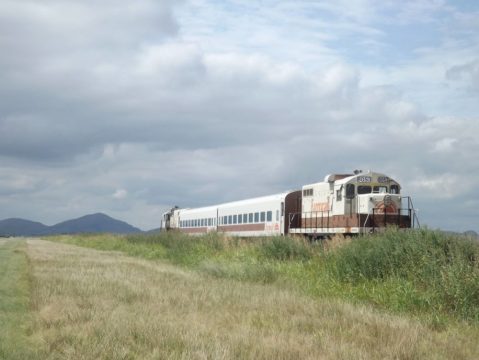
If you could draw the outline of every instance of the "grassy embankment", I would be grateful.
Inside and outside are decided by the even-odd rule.
[[[57,241],[105,250],[117,250],[129,255],[150,259],[165,259],[173,263],[221,278],[243,280],[252,282],[286,284],[291,285],[310,295],[326,298],[338,298],[349,301],[372,304],[377,307],[397,313],[407,313],[419,317],[433,327],[439,329],[451,322],[465,321],[474,325],[479,325],[479,244],[474,241],[428,230],[405,232],[390,230],[382,234],[349,240],[341,238],[310,244],[302,240],[285,237],[249,239],[232,238],[217,234],[193,237],[174,232],[158,235],[143,235],[121,236],[104,235],[68,236],[54,238]]]
[[[161,261],[153,261],[124,255],[117,251],[103,251],[40,240],[28,240],[27,252],[30,263],[31,279],[30,293],[31,315],[34,320],[30,337],[41,340],[34,349],[38,359],[333,359],[477,359],[479,355],[479,328],[463,323],[449,323],[439,331],[409,316],[398,316],[366,306],[331,298],[315,298],[282,283],[283,275],[273,267],[275,263],[314,261],[314,255],[306,255],[302,245],[279,239],[262,245],[217,243],[215,239],[202,239],[194,253],[203,255],[176,258],[175,251],[170,252],[171,259],[203,271],[194,271]],[[246,256],[255,270],[246,270],[242,256]],[[245,251],[258,252],[256,260],[251,261],[251,254],[245,255]],[[233,258],[241,265],[230,266]],[[264,265],[255,265],[259,258]],[[233,280],[224,276],[248,281]],[[209,261],[204,263],[205,253]]]

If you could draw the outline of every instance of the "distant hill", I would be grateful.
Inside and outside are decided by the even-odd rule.
[[[23,236],[41,235],[45,235],[48,231],[49,227],[41,223],[23,219],[17,218],[8,218],[10,219],[0,220],[0,235]]]
[[[467,236],[474,237],[478,238],[479,236],[479,235],[476,231],[472,230],[469,230],[463,233],[463,234]]]
[[[142,232],[141,230],[125,222],[112,218],[107,215],[101,213],[97,213],[62,222],[52,226],[47,226],[41,223],[23,219],[13,218],[0,221],[0,236],[36,236],[62,234],[87,233],[115,233],[124,234]]]

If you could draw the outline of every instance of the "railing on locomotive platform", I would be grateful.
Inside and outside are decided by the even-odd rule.
[[[374,232],[376,228],[382,228],[393,225],[399,228],[413,228],[420,227],[418,216],[413,204],[411,197],[407,196],[405,197],[401,197],[401,204],[403,201],[403,199],[407,199],[407,207],[403,208],[399,208],[396,212],[385,211],[384,208],[373,208],[371,216],[369,220],[369,226]],[[367,226],[367,218],[364,223],[363,227]]]
[[[317,228],[330,228],[330,210],[325,211],[305,212],[298,212],[289,214],[289,229],[301,229],[303,230]]]
[[[383,228],[389,226],[396,226],[399,228],[413,228],[420,227],[419,220],[411,198],[408,196],[400,199],[407,199],[407,208],[398,208],[397,212],[392,212],[384,211],[384,208],[372,208],[372,214],[357,214],[359,223],[358,226],[364,228],[370,228],[374,231],[378,228]],[[330,214],[330,210],[325,211],[307,212],[302,213],[298,212],[289,214],[289,229],[298,229],[305,230],[310,229],[329,228],[333,226]]]

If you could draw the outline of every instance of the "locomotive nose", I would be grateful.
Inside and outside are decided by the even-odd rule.
[[[373,195],[370,199],[373,203],[377,213],[381,213],[394,214],[398,213],[398,209],[400,209],[401,203],[400,196],[387,194],[389,195]]]

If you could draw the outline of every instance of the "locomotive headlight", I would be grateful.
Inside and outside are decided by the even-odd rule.
[[[384,195],[384,205],[387,206],[391,205],[392,201],[392,197],[390,195],[386,195],[385,197]]]

